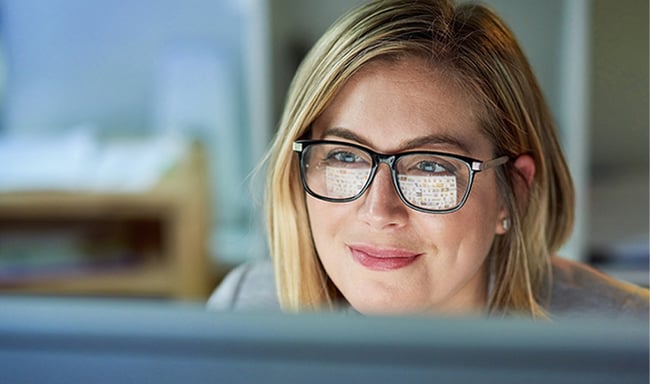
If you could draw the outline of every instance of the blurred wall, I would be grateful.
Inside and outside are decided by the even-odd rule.
[[[648,255],[648,234],[650,230],[648,216],[650,211],[649,200],[648,154],[649,136],[649,6],[647,0],[593,0],[592,5],[592,25],[590,117],[592,123],[589,130],[590,160],[590,244],[594,253],[635,253],[639,256]]]
[[[648,96],[649,84],[648,70],[649,44],[648,18],[649,10],[648,1],[642,0],[594,0],[592,7],[592,79],[591,110],[593,123],[590,136],[591,160],[595,173],[593,178],[598,178],[598,172],[613,168],[617,172],[623,170],[642,169],[647,180],[649,116],[648,112],[649,100]]]

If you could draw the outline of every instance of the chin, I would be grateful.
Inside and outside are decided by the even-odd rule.
[[[414,302],[408,303],[397,299],[389,300],[380,299],[373,301],[366,297],[356,302],[350,301],[351,306],[358,312],[364,315],[371,316],[417,316],[426,315],[431,316],[452,317],[479,316],[483,314],[484,309],[479,307],[453,306],[443,306],[431,304],[430,306],[425,306],[420,302]]]
[[[417,305],[404,305],[404,302],[399,305],[395,305],[397,300],[392,300],[389,302],[380,301],[376,302],[368,302],[367,297],[361,304],[351,304],[354,309],[363,315],[386,316],[403,316],[423,314],[430,311]]]

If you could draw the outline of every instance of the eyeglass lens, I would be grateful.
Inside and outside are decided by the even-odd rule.
[[[401,195],[409,204],[422,209],[435,211],[452,209],[458,206],[466,193],[470,177],[469,166],[463,161],[450,156],[414,153],[400,156],[394,166],[398,188]],[[317,196],[331,200],[351,200],[359,196],[371,177],[373,162],[371,154],[359,148],[340,144],[320,143],[307,146],[303,154],[303,174],[308,188]]]

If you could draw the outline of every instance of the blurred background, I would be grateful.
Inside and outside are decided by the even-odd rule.
[[[106,0],[0,0],[0,291],[76,295],[153,297],[203,301],[228,269],[243,262],[268,257],[261,209],[263,176],[253,173],[274,133],[292,75],[308,49],[335,19],[362,0],[143,0],[117,3]],[[561,253],[568,258],[586,261],[620,278],[647,286],[649,250],[648,107],[648,2],[644,0],[490,0],[484,2],[497,11],[514,30],[532,64],[554,114],[578,191],[578,220],[573,237]]]

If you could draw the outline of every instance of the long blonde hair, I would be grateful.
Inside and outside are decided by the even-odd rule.
[[[490,254],[494,284],[488,302],[489,313],[520,313],[535,317],[543,316],[544,281],[549,275],[549,256],[555,253],[570,234],[574,218],[573,186],[555,131],[551,115],[529,64],[511,32],[494,13],[480,5],[456,5],[446,0],[377,0],[352,11],[337,21],[314,46],[300,66],[290,86],[285,109],[276,136],[266,159],[269,163],[266,202],[270,249],[274,265],[279,299],[283,309],[291,311],[330,309],[342,296],[323,270],[313,243],[296,156],[291,149],[293,141],[305,135],[311,124],[330,103],[344,84],[367,62],[380,58],[398,59],[411,56],[425,57],[434,68],[442,69],[479,107],[481,127],[493,142],[496,153],[514,158],[522,154],[529,154],[535,160],[536,172],[525,201],[515,195],[518,173],[511,163],[498,171],[500,192],[510,214],[512,225],[508,233],[495,239]]]

